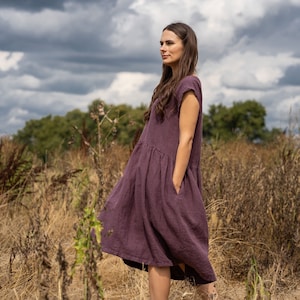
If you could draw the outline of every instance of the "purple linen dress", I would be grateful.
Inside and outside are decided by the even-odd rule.
[[[163,122],[158,119],[153,108],[149,119],[123,173],[124,174],[112,191],[99,217],[103,225],[101,245],[103,251],[123,258],[124,262],[133,267],[142,268],[146,270],[148,265],[159,266],[171,266],[171,279],[188,279],[194,284],[200,284],[212,282],[216,280],[214,272],[208,258],[208,231],[206,214],[202,198],[202,194],[200,170],[200,153],[202,133],[202,103],[201,84],[198,78],[194,76],[186,76],[179,84],[168,108]],[[192,150],[188,166],[178,195],[172,183],[172,178],[179,138],[179,111],[183,96],[188,91],[193,91],[200,103],[200,112],[196,126]],[[178,264],[185,263],[185,273],[180,269]]]

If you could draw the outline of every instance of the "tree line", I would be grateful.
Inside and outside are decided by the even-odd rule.
[[[147,108],[144,104],[136,107],[124,104],[116,105],[109,105],[100,100],[95,100],[89,106],[87,112],[83,112],[78,109],[73,110],[62,116],[55,116],[49,115],[40,119],[27,121],[23,129],[19,130],[13,137],[14,141],[27,145],[28,149],[36,153],[41,156],[48,152],[83,148],[87,145],[95,145],[101,133],[101,140],[103,144],[109,144],[113,141],[121,145],[132,145],[144,126],[143,116]],[[248,100],[246,101],[234,102],[231,107],[227,107],[222,104],[212,105],[209,108],[208,113],[203,115],[203,136],[205,140],[209,142],[215,140],[227,141],[238,138],[246,139],[251,142],[265,143],[272,140],[282,132],[276,128],[268,130],[265,125],[266,110],[263,105],[255,100]]]

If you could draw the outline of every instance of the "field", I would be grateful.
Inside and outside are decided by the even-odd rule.
[[[106,149],[88,149],[89,151],[71,151],[62,155],[51,155],[46,163],[42,163],[20,146],[3,137],[0,144],[0,250],[0,299],[106,299],[110,300],[125,299],[148,299],[147,273],[130,269],[124,265],[120,259],[103,253],[91,237],[90,232],[92,228],[101,229],[94,215],[100,210],[109,192],[121,175],[130,153],[129,149],[112,144]],[[203,189],[210,231],[210,257],[218,277],[217,286],[221,299],[300,299],[300,149],[293,139],[283,137],[271,145],[265,146],[254,145],[241,141],[203,145],[202,162]],[[194,289],[185,282],[172,282],[170,299],[199,299]]]

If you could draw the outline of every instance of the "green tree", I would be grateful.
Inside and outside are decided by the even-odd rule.
[[[49,152],[64,150],[68,149],[70,144],[74,143],[74,136],[76,140],[76,136],[74,134],[73,125],[81,126],[86,114],[81,113],[78,109],[70,112],[65,116],[53,116],[49,115],[38,120],[31,120],[27,121],[23,129],[18,131],[16,135],[14,136],[14,140],[23,144],[27,145],[28,149],[46,160]],[[79,145],[79,140],[77,137],[76,144]]]
[[[36,153],[46,160],[48,153],[55,151],[63,151],[73,148],[77,149],[79,148],[86,149],[85,140],[91,145],[97,143],[99,131],[97,127],[100,120],[101,126],[101,139],[102,144],[109,144],[114,140],[118,143],[124,145],[129,145],[134,141],[136,133],[142,129],[144,125],[143,119],[143,115],[146,108],[143,104],[135,108],[125,104],[117,105],[108,105],[99,99],[92,102],[88,108],[88,112],[82,112],[77,109],[70,111],[64,116],[53,116],[49,115],[38,120],[31,120],[25,123],[25,127],[14,136],[14,140],[23,144],[27,145],[29,150]]]
[[[102,145],[110,144],[113,140],[122,145],[132,145],[136,140],[138,134],[144,126],[143,116],[146,109],[145,104],[135,108],[125,104],[115,105],[108,105],[99,98],[90,104],[87,112],[82,112],[77,109],[70,111],[64,116],[53,116],[49,115],[38,120],[31,120],[26,123],[24,128],[18,131],[14,137],[15,141],[20,142],[28,146],[28,149],[47,160],[47,154],[56,151],[64,151],[70,149],[87,149],[86,140],[91,147],[96,144],[97,140],[101,140]],[[219,139],[227,141],[239,137],[243,137],[251,141],[261,140],[266,141],[273,139],[279,131],[274,129],[270,132],[265,127],[265,117],[266,113],[265,109],[261,104],[254,100],[248,100],[244,102],[234,102],[232,107],[227,107],[221,104],[210,106],[208,114],[204,115],[203,128],[204,137],[209,140],[215,139]],[[99,131],[97,126],[101,125],[101,138],[99,138]]]
[[[205,138],[210,139],[212,138],[226,140],[232,138],[232,134],[230,126],[230,113],[228,108],[221,104],[217,104],[219,105],[210,105],[208,115],[204,115],[203,124],[203,134]]]
[[[234,133],[240,135],[245,136],[248,140],[253,141],[259,139],[263,139],[265,130],[265,121],[266,111],[263,105],[254,100],[249,100],[244,102],[235,102],[230,110],[231,114],[231,126]]]
[[[238,137],[244,137],[250,141],[264,140],[266,135],[265,120],[266,112],[263,105],[254,100],[249,100],[242,102],[234,102],[232,107],[226,107],[222,104],[210,106],[208,114],[204,116],[203,127],[204,137],[208,139],[214,139],[229,140]]]

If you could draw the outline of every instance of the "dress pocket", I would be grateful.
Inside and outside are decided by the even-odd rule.
[[[183,179],[180,187],[179,192],[177,192],[173,183],[173,180],[172,183],[173,190],[177,196],[179,196],[183,194],[184,186],[184,184],[185,180]]]

